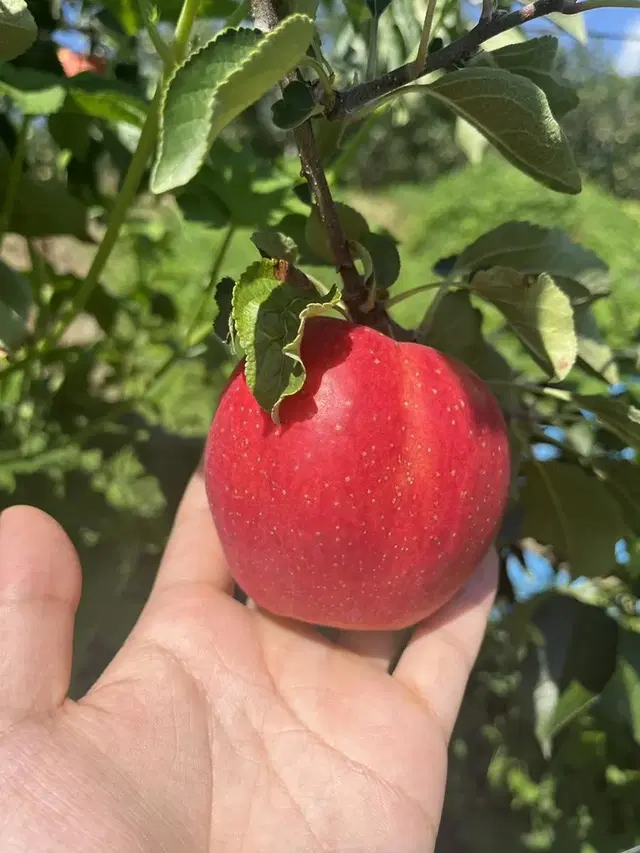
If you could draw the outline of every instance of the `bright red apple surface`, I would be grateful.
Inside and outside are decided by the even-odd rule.
[[[329,627],[386,630],[409,626],[441,608],[471,575],[494,539],[505,506],[509,483],[509,451],[505,425],[498,404],[487,386],[464,365],[426,346],[396,342],[372,329],[329,318],[313,318],[305,326],[301,352],[308,376],[301,392],[282,401],[278,426],[258,404],[247,387],[242,364],[233,373],[212,422],[206,449],[205,476],[210,507],[234,580],[259,606],[275,614]]]

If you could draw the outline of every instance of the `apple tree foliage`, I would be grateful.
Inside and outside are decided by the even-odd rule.
[[[422,118],[424,103],[453,122],[454,132],[439,141],[477,164],[491,156],[559,197],[580,194],[583,183],[562,122],[578,106],[578,94],[559,70],[558,32],[585,40],[582,10],[603,3],[538,0],[529,8],[487,10],[475,27],[456,0],[371,2],[322,0],[183,0],[109,0],[99,5],[0,0],[0,486],[3,504],[26,499],[51,511],[73,532],[88,567],[78,624],[76,690],[93,677],[121,641],[147,592],[171,512],[195,462],[216,400],[236,360],[244,355],[253,394],[275,420],[283,397],[300,389],[305,376],[299,350],[307,316],[349,316],[399,339],[428,344],[466,362],[494,389],[508,423],[514,464],[510,500],[498,541],[503,571],[495,612],[452,748],[452,777],[445,815],[464,822],[464,843],[474,850],[504,837],[506,847],[614,852],[639,841],[640,729],[640,423],[638,310],[602,331],[603,308],[614,298],[610,266],[578,237],[526,208],[467,239],[461,221],[446,225],[452,253],[417,268],[400,231],[382,226],[350,193],[344,178],[377,127],[390,116],[399,128]],[[530,578],[542,565],[550,581],[526,597],[514,578]],[[530,37],[521,25],[532,17],[551,22],[547,32]],[[473,796],[493,805],[477,814],[467,806]],[[466,175],[471,199],[476,172]],[[431,187],[421,189],[428,209]]]

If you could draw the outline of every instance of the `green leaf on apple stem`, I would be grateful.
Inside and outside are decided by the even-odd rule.
[[[320,295],[311,284],[308,293],[287,279],[282,280],[278,261],[264,259],[253,264],[242,274],[234,289],[232,314],[237,336],[245,354],[245,376],[253,395],[262,408],[269,412],[274,422],[279,424],[279,407],[283,399],[298,392],[305,382],[306,374],[300,351],[305,322],[309,317],[324,313],[340,301],[341,293],[335,284],[326,296]]]
[[[312,252],[324,261],[333,265],[335,261],[331,249],[326,230],[317,207],[314,205],[306,222],[305,231],[306,242]],[[346,240],[357,242],[362,242],[362,237],[369,231],[369,227],[364,217],[359,212],[349,205],[337,201],[334,206]]]
[[[600,479],[589,475],[581,466],[553,460],[548,462],[528,461],[521,466],[521,474],[526,480],[521,489],[521,497],[525,510],[523,534],[543,544],[552,546],[559,557],[569,563],[572,576],[596,577],[610,573],[614,564],[614,550],[616,543],[627,531],[620,506]]]
[[[533,642],[522,666],[522,677],[526,687],[530,687],[535,733],[544,756],[549,759],[554,737],[573,719],[585,710],[599,697],[615,673],[619,631],[617,623],[601,608],[584,603],[570,596],[556,594],[541,599],[535,608],[530,627]]]
[[[577,195],[581,190],[581,179],[570,147],[564,132],[554,117],[544,92],[527,78],[500,69],[468,67],[445,75],[431,84],[423,86],[425,93],[443,102],[457,114],[468,121],[487,138],[506,159],[526,174],[555,191]]]
[[[28,282],[25,278],[2,261],[0,261],[0,355],[10,352],[20,345],[26,336],[29,313],[32,303],[31,291]]]
[[[0,62],[10,61],[24,52],[30,47],[37,37],[37,25],[26,4],[23,0],[0,0]]]
[[[583,409],[592,413],[604,427],[616,435],[631,447],[640,450],[640,409],[627,403],[622,400],[598,395],[572,395],[573,401]]]
[[[496,267],[476,273],[469,284],[473,290],[500,310],[521,341],[540,365],[554,378],[561,380],[567,376],[574,364],[577,356],[577,341],[571,304],[565,293],[558,287],[550,276],[544,273],[530,276],[505,267]]]
[[[533,274],[547,273],[557,280],[571,280],[574,292],[568,293],[574,304],[580,301],[588,302],[611,293],[607,264],[592,251],[572,241],[564,230],[557,228],[549,228],[525,221],[509,221],[484,234],[463,250],[456,260],[452,275],[458,275],[472,273],[481,268],[496,266],[507,266],[522,273]]]
[[[251,236],[251,240],[261,253],[270,258],[285,260],[293,264],[297,263],[300,253],[296,242],[289,236],[281,232],[271,229],[267,230],[255,231]]]
[[[247,108],[257,101],[288,73],[305,53],[314,35],[314,22],[305,15],[291,15],[266,34],[254,29],[225,29],[187,58],[167,82],[162,105],[158,148],[151,178],[151,188],[154,193],[163,193],[185,184],[197,174],[213,141],[228,124]]]
[[[528,78],[544,92],[554,117],[560,118],[578,106],[579,98],[576,91],[556,70],[556,63],[558,48],[558,39],[550,35],[545,35],[516,44],[508,45],[493,51],[482,51],[470,62],[469,67],[480,67],[499,68]]]

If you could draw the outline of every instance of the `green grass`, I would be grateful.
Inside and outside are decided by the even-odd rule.
[[[431,268],[438,259],[458,252],[485,232],[509,220],[529,220],[540,225],[565,228],[573,240],[593,250],[610,266],[613,291],[611,297],[598,303],[596,311],[601,327],[613,345],[624,344],[640,323],[640,250],[638,246],[638,226],[640,222],[640,205],[625,204],[587,183],[579,196],[567,196],[548,190],[509,166],[496,156],[488,156],[483,163],[442,178],[431,186],[398,185],[376,195],[352,194],[351,201],[370,221],[391,231],[400,242],[402,272],[393,292],[407,290],[435,279]],[[414,326],[420,320],[430,297],[421,297],[399,305],[394,313],[399,322]]]

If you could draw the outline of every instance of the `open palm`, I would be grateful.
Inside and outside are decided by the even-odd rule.
[[[67,699],[72,647],[73,619],[80,591],[80,567],[71,543],[53,519],[30,507],[13,507],[0,517],[0,847],[1,851],[157,853],[428,853],[434,848],[445,783],[447,745],[470,670],[482,637],[495,588],[496,560],[493,551],[455,601],[415,630],[391,675],[388,671],[403,637],[389,633],[339,632],[330,639],[317,630],[275,618],[231,598],[231,583],[210,517],[200,475],[195,476],[187,489],[149,601],[126,644],[90,692],[78,703]]]

